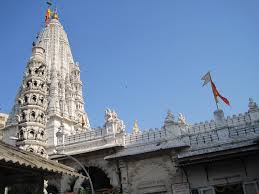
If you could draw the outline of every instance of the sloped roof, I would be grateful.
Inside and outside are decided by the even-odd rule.
[[[19,148],[6,144],[0,141],[0,161],[8,162],[11,163],[16,164],[22,167],[27,167],[33,169],[40,170],[51,173],[63,174],[72,176],[77,177],[82,177],[86,178],[84,176],[78,173],[72,168],[54,161],[47,159],[33,153],[19,149]]]

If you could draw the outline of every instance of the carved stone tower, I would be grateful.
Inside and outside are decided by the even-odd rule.
[[[46,98],[47,94],[47,87],[46,64],[44,60],[44,49],[39,45],[37,45],[32,48],[32,56],[29,60],[26,68],[22,86],[19,93],[17,97],[17,102],[16,106],[17,108],[18,114],[16,114],[17,128],[17,138],[16,145],[25,150],[36,153],[44,157],[47,157],[46,148],[46,134],[45,130],[46,126],[46,118],[47,102]]]
[[[38,119],[38,114],[44,114],[44,120],[46,117],[46,124],[38,126],[38,122],[31,122],[31,128],[39,127],[44,131],[45,128],[47,143],[47,152],[52,152],[57,142],[56,133],[62,129],[65,135],[69,135],[88,130],[90,130],[90,126],[87,114],[84,109],[84,102],[82,92],[82,82],[80,78],[80,71],[79,64],[74,62],[67,35],[59,21],[56,13],[55,12],[47,25],[42,30],[37,38],[36,45],[40,45],[42,48],[35,46],[33,49],[33,54],[28,65],[24,79],[25,88],[21,87],[17,95],[14,106],[7,123],[3,136],[5,142],[12,144],[15,143],[9,139],[10,136],[14,136],[18,133],[20,134],[17,143],[21,143],[22,136],[23,132],[22,123],[27,123],[26,117],[33,119]],[[38,92],[35,93],[31,91],[30,96],[28,93],[27,85],[28,79],[32,80],[28,87],[37,87],[45,81],[46,83],[41,90],[48,88],[47,93],[45,94]],[[30,69],[32,67],[39,71],[38,67],[33,60],[37,60],[41,57],[41,68],[45,67],[44,73],[41,77]],[[26,104],[27,108],[25,111],[20,104],[20,99],[24,94],[28,95],[22,100],[31,100],[30,104]],[[32,103],[41,102],[42,97],[44,97],[42,106],[31,104]],[[43,109],[43,104],[46,105]],[[20,116],[20,119],[15,119]],[[34,84],[36,80],[37,85]]]

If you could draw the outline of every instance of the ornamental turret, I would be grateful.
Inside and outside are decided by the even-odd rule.
[[[44,157],[47,157],[46,149],[46,121],[47,99],[47,87],[46,64],[44,58],[44,49],[39,45],[37,45],[32,48],[32,56],[29,61],[26,68],[22,86],[18,100],[18,114],[16,115],[18,124],[17,128],[18,128],[16,145],[22,149],[38,154]]]

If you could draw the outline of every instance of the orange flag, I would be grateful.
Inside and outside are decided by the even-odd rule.
[[[230,104],[229,100],[221,95],[218,91],[213,81],[211,80],[210,79],[212,88],[214,96],[214,97],[217,103],[218,101],[217,97],[220,97],[222,101],[226,104],[230,106]]]
[[[51,16],[51,12],[50,8],[48,8],[45,14],[45,25],[47,25],[50,17]]]

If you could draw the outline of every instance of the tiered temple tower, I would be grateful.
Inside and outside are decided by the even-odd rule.
[[[10,139],[10,136],[18,136],[18,140],[16,143],[22,146],[21,142],[25,142],[22,130],[25,129],[21,127],[26,123],[30,122],[30,127],[36,127],[39,123],[32,122],[25,119],[30,115],[30,119],[34,118],[37,119],[38,115],[44,114],[44,118],[47,122],[40,126],[41,130],[46,134],[46,142],[48,152],[52,152],[57,142],[56,134],[59,130],[68,135],[84,131],[90,130],[90,126],[87,114],[84,109],[84,102],[82,92],[82,82],[80,79],[80,71],[79,64],[74,62],[67,36],[67,35],[59,21],[56,13],[55,12],[46,27],[42,29],[33,48],[33,53],[31,58],[29,61],[23,80],[23,85],[20,89],[15,100],[15,104],[10,115],[5,129],[3,135],[3,140],[11,144],[16,142]],[[39,70],[40,65],[45,68],[44,73],[41,77],[30,69],[33,65],[33,69]],[[29,83],[28,87],[38,87],[44,82],[44,87],[35,93],[35,91],[27,88],[28,79],[33,80]],[[25,100],[32,100],[24,106],[19,103],[21,98],[25,104]],[[30,103],[41,103],[42,98],[44,101],[42,105],[36,107]],[[35,63],[34,60],[38,60],[40,58],[41,63],[34,67]],[[25,145],[32,146],[31,141]],[[27,97],[23,96],[26,94],[30,95]],[[38,84],[35,86],[35,80]],[[33,75],[29,73],[34,73]]]

